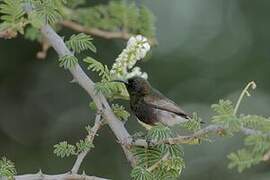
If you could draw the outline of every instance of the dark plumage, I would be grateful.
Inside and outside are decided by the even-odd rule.
[[[131,109],[140,121],[150,125],[154,125],[159,122],[165,125],[170,126],[188,121],[189,117],[177,104],[163,95],[157,90],[151,87],[148,81],[140,77],[135,76],[131,78],[126,81],[119,81],[125,84],[130,96],[130,105]]]

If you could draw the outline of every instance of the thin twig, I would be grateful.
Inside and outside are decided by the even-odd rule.
[[[102,124],[101,117],[101,115],[99,114],[97,114],[95,119],[95,123],[93,127],[91,129],[87,137],[86,137],[88,142],[93,143],[94,137],[96,136],[97,132],[100,128]],[[88,151],[84,151],[79,154],[78,155],[76,160],[71,170],[72,174],[74,174],[78,173],[79,167],[80,169],[81,164],[85,157],[88,153],[91,150],[86,150]]]
[[[241,102],[244,96],[245,95],[250,96],[250,92],[249,94],[248,90],[251,86],[252,89],[255,89],[256,87],[256,83],[253,81],[252,81],[248,83],[245,87],[241,93],[241,94],[238,99],[236,105],[234,109],[234,114],[235,116],[239,108]]]
[[[115,32],[111,31],[107,31],[96,28],[94,28],[86,27],[76,22],[68,20],[66,20],[59,23],[61,24],[61,25],[68,28],[78,32],[81,32],[95,36],[100,37],[107,39],[119,39],[128,40],[133,34],[128,33],[126,30],[122,31]],[[156,39],[150,37],[149,42],[152,45],[156,45],[158,44]]]

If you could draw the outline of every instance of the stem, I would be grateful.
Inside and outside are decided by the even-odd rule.
[[[87,137],[86,137],[89,142],[92,143],[93,143],[94,137],[95,137],[97,132],[100,128],[102,124],[101,119],[101,115],[99,114],[98,113],[95,119],[95,123],[93,127],[91,129]],[[89,150],[81,152],[82,153],[78,154],[77,158],[73,166],[72,171],[71,169],[72,174],[74,174],[78,173],[80,167],[82,162],[90,150],[89,148]]]
[[[238,99],[238,100],[234,109],[234,114],[235,116],[239,108],[241,102],[245,94],[248,96],[250,96],[250,92],[249,94],[248,90],[251,86],[252,89],[255,89],[256,87],[256,83],[254,81],[250,81],[252,82],[249,82],[243,90],[241,94]]]

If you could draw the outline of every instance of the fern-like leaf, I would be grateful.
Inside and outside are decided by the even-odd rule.
[[[15,23],[23,17],[25,13],[24,8],[23,10],[22,0],[4,0],[2,4],[0,6],[0,13],[2,13],[1,19],[7,22],[11,23]]]
[[[247,168],[249,168],[253,165],[257,164],[262,160],[261,156],[256,156],[245,149],[240,149],[242,150],[238,150],[237,153],[232,153],[227,156],[230,160],[230,162],[228,166],[230,169],[236,167],[237,167],[238,171],[241,172]]]
[[[88,57],[83,60],[83,61],[89,64],[88,69],[89,70],[91,70],[95,72],[98,72],[98,75],[103,79],[101,80],[106,80],[106,81],[110,80],[110,75],[109,70],[107,66],[108,65],[104,65],[91,57]]]
[[[7,177],[8,179],[12,179],[13,176],[16,175],[17,172],[16,171],[14,163],[4,157],[3,156],[1,160],[0,158],[0,180],[2,176],[3,177]]]
[[[62,141],[64,142],[60,142],[59,144],[54,145],[54,149],[55,148],[53,152],[58,156],[62,158],[65,157],[69,157],[71,155],[76,155],[76,147],[73,145],[68,144],[66,141]]]
[[[80,140],[80,141],[76,143],[77,153],[76,154],[80,153],[81,152],[91,150],[89,149],[94,148],[94,145],[86,139],[84,140]]]
[[[153,180],[155,179],[153,174],[145,169],[145,168],[138,166],[136,167],[132,170],[131,175],[132,180]]]
[[[83,33],[79,33],[81,34],[73,35],[71,36],[70,40],[66,42],[67,46],[76,52],[79,53],[86,50],[90,50],[94,52],[96,52],[96,48],[91,41],[92,41],[92,40],[91,36],[87,35]]]
[[[114,104],[112,104],[112,109],[115,115],[120,119],[124,121],[127,121],[130,115],[125,109],[122,105]]]
[[[66,55],[59,58],[60,65],[59,63],[60,67],[65,67],[63,68],[67,69],[74,67],[78,62],[78,59],[74,56],[70,55]]]
[[[241,120],[236,117],[233,112],[234,110],[233,106],[231,101],[227,100],[226,101],[222,100],[220,100],[218,104],[215,104],[211,106],[215,113],[215,114],[212,118],[212,122],[216,124],[221,125],[226,129],[226,132],[231,133],[239,131],[242,125]]]
[[[61,1],[49,0],[41,0],[37,1],[34,1],[35,13],[36,11],[38,16],[43,18],[45,24],[46,23],[53,24],[55,23],[62,18],[59,2]]]

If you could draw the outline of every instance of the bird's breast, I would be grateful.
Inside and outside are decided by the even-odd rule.
[[[145,103],[143,100],[139,99],[136,99],[130,102],[131,109],[139,120],[147,124],[154,125],[156,122],[157,124],[157,115],[155,109]]]

